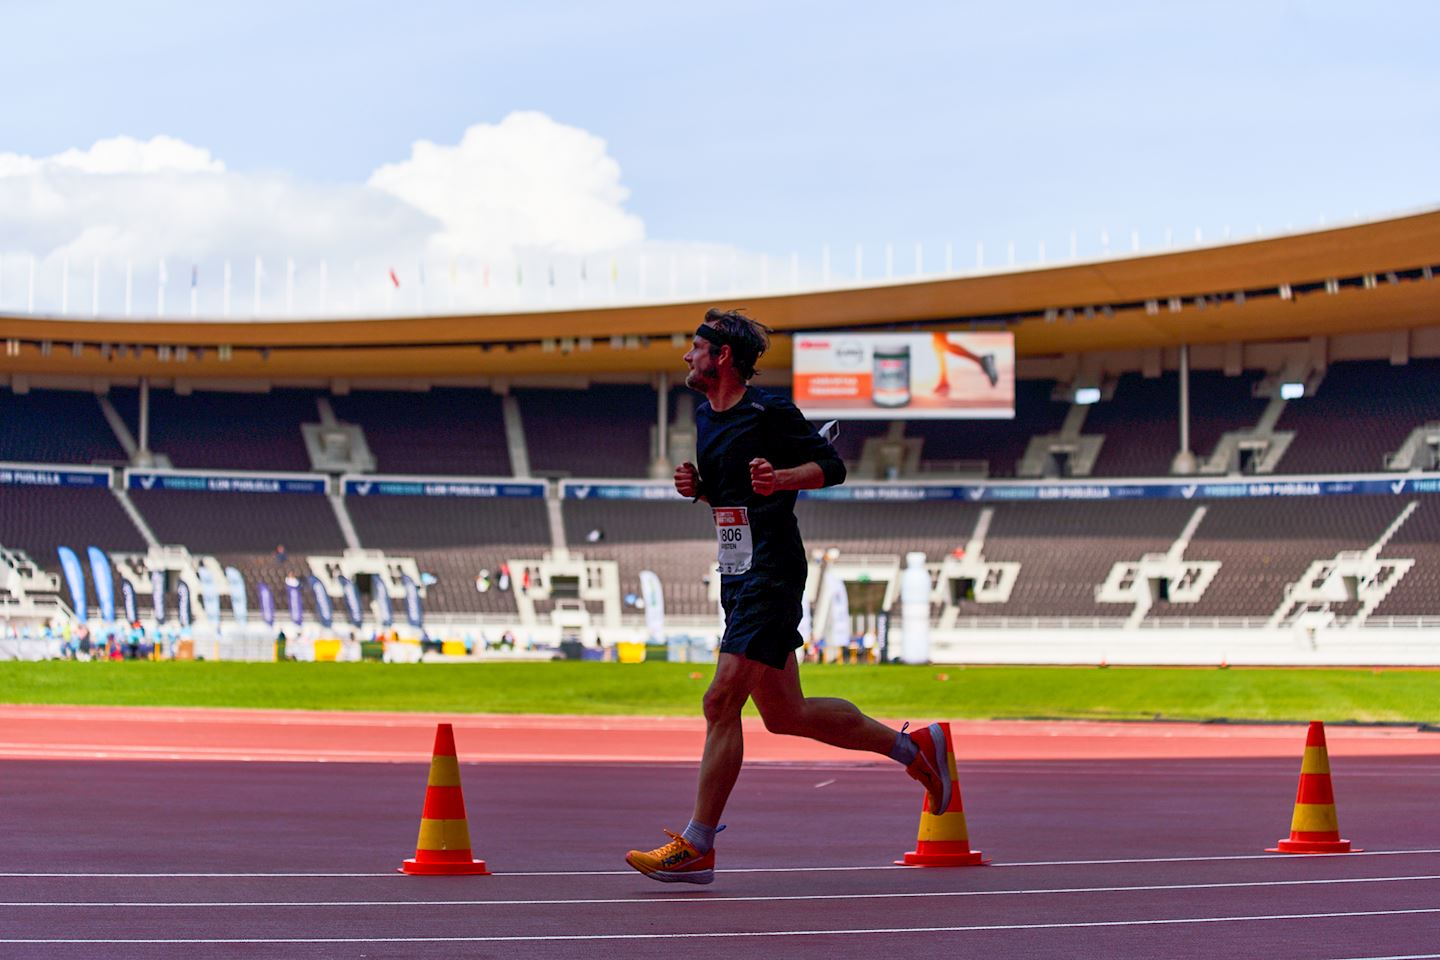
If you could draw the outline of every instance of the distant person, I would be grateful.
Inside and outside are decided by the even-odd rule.
[[[837,698],[808,698],[802,693],[795,651],[803,643],[799,631],[808,562],[794,513],[797,490],[837,485],[845,479],[845,467],[834,449],[787,399],[749,386],[757,362],[767,348],[769,329],[739,311],[710,310],[683,359],[690,366],[685,385],[706,397],[695,413],[698,464],[683,462],[673,475],[676,492],[712,508],[726,622],[713,678],[702,702],[707,725],[694,812],[685,830],[655,850],[628,852],[628,865],[658,882],[712,883],[715,863],[714,838],[743,762],[742,707],[752,698],[769,730],[892,757],[928,790],[932,810],[944,811],[952,794],[946,741],[937,724],[907,735],[864,715],[853,703]]]
[[[284,565],[287,561],[287,552],[283,543],[276,546],[274,554],[275,561],[277,565]]]

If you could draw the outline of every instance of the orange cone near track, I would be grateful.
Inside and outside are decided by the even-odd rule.
[[[931,810],[929,794],[925,795],[918,832],[916,850],[903,854],[903,859],[894,862],[898,865],[937,867],[948,867],[982,865],[988,863],[979,851],[970,850],[967,825],[959,785],[953,741],[949,722],[940,723],[945,737],[948,767],[952,785],[951,796],[948,808],[938,814]]]
[[[1313,720],[1309,725],[1289,839],[1279,840],[1276,848],[1267,848],[1269,852],[1300,853],[1334,853],[1359,852],[1357,848],[1352,849],[1350,840],[1340,839],[1323,723]]]
[[[443,723],[438,725],[426,792],[415,857],[404,861],[399,872],[415,875],[486,875],[490,874],[484,861],[473,858],[452,725]]]

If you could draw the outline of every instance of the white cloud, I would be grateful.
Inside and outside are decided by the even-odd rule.
[[[148,174],[168,172],[194,172],[219,173],[225,170],[224,164],[213,157],[209,151],[170,137],[158,136],[144,142],[125,136],[99,140],[88,150],[71,149],[50,157],[37,158],[11,153],[0,153],[0,177],[31,176],[48,171],[73,171],[90,174]]]
[[[432,241],[436,251],[445,255],[474,255],[534,247],[577,256],[632,245],[644,239],[643,222],[622,208],[629,192],[621,185],[619,165],[608,153],[603,140],[581,129],[557,123],[540,112],[514,112],[498,124],[472,125],[454,147],[421,140],[413,145],[410,159],[378,168],[368,184],[400,198],[444,224]]]
[[[426,260],[432,288],[442,280],[469,292],[498,290],[522,263],[528,294],[544,281],[554,258],[601,257],[589,270],[603,273],[603,254],[637,246],[644,238],[643,222],[626,210],[620,169],[601,138],[536,112],[513,113],[497,124],[475,124],[453,145],[417,141],[407,159],[379,167],[365,184],[305,183],[281,174],[235,172],[204,148],[163,136],[144,141],[122,136],[41,158],[0,152],[0,205],[7,217],[0,243],[0,311],[29,307],[29,256],[36,259],[35,310],[50,311],[92,302],[91,285],[100,291],[101,313],[114,312],[127,263],[133,276],[137,315],[158,308],[158,261],[168,257],[172,286],[196,263],[203,278],[201,312],[217,312],[220,293],[213,281],[231,261],[237,316],[280,310],[287,258],[297,262],[295,302],[304,310],[393,310],[397,293],[380,282],[394,265],[412,294]],[[255,256],[264,256],[267,276],[259,309],[249,302]],[[320,262],[325,261],[327,298],[319,302]]]

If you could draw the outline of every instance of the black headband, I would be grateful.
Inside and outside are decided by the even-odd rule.
[[[722,331],[708,324],[702,323],[696,328],[695,335],[704,339],[717,346],[733,346],[731,339]]]

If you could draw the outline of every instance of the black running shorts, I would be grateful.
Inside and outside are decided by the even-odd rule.
[[[793,652],[804,643],[798,629],[802,616],[802,587],[774,578],[751,576],[721,584],[721,603],[726,615],[726,629],[719,648],[721,652],[742,656],[779,669],[784,669]]]

